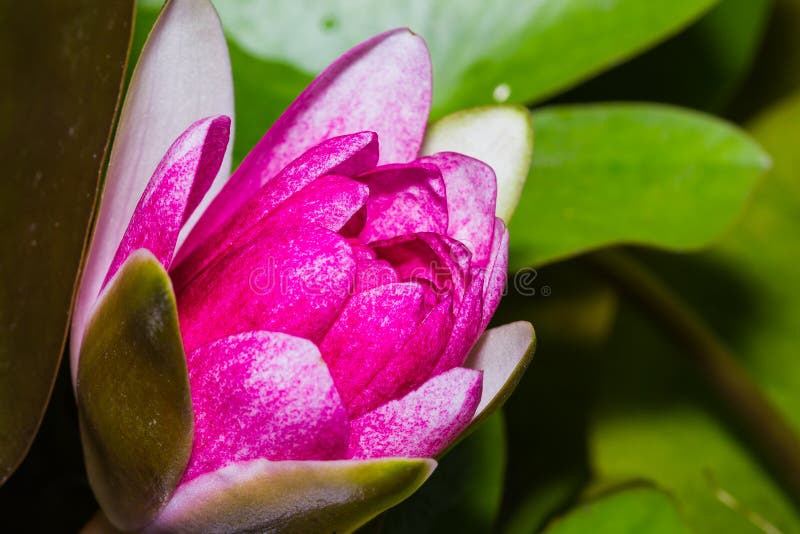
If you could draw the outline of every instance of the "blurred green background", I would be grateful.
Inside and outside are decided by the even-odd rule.
[[[538,347],[531,368],[505,408],[448,455],[422,491],[368,527],[384,533],[553,532],[800,532],[800,450],[779,429],[800,433],[800,152],[800,19],[799,0],[415,0],[410,2],[217,0],[231,50],[236,100],[234,160],[242,157],[316,73],[346,49],[377,32],[406,25],[427,39],[434,64],[434,119],[466,107],[509,102],[530,106],[535,134],[533,164],[522,200],[511,224],[511,264],[517,272],[493,322],[529,319],[537,329]],[[20,469],[0,489],[0,516],[11,531],[77,531],[97,509],[83,471],[74,402],[66,368],[63,364],[42,427]],[[116,23],[116,36],[130,28],[127,9],[98,9],[85,0],[72,10],[51,10],[49,32],[42,33],[43,12],[24,12],[9,0],[0,11],[0,35],[9,42],[40,42],[32,48],[0,46],[1,66],[17,65],[27,52],[43,68],[53,68],[51,55],[75,55],[74,72],[94,76],[112,37],[101,32],[99,21]],[[10,339],[11,287],[41,275],[21,268],[42,257],[5,237],[1,337]],[[160,9],[161,1],[140,0],[136,8],[130,69]],[[1,106],[29,97],[31,105],[53,103],[53,91],[19,93],[27,78],[7,78]],[[69,228],[52,228],[42,239],[81,241],[88,223],[89,205]],[[21,209],[13,179],[1,191],[3,223]],[[77,260],[74,249],[48,261],[75,265],[60,275],[60,294],[67,296]],[[3,146],[19,143],[12,119],[0,123]],[[50,354],[62,334],[57,316],[48,328]],[[117,88],[111,83],[86,89],[113,99]],[[68,185],[77,196],[93,194],[95,183]],[[68,112],[79,118],[97,101],[89,98]],[[116,69],[121,77],[125,47],[115,44]],[[110,129],[113,108],[97,121],[101,133]],[[87,131],[79,131],[102,152],[104,139]],[[2,340],[0,362],[18,348]],[[97,38],[78,48],[70,37]],[[6,387],[5,406],[19,402]],[[12,250],[21,254],[18,263],[7,260]],[[93,172],[77,165],[63,172]],[[763,401],[769,410],[748,413]]]

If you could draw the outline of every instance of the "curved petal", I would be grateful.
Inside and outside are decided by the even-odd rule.
[[[487,106],[457,112],[447,116],[432,124],[427,133],[421,153],[425,155],[448,151],[464,154],[486,163],[494,170],[497,180],[497,194],[496,215],[505,221],[509,221],[516,207],[529,170],[533,148],[533,130],[529,111],[521,106]]]
[[[319,460],[340,459],[345,456],[349,431],[347,415],[325,364],[316,346],[307,340],[279,333],[258,331],[243,333],[221,339],[197,349],[188,356],[189,374],[195,418],[195,433],[192,453],[183,481],[190,481],[198,476],[236,462],[263,458],[271,460]]]
[[[276,122],[247,156],[209,208],[207,224],[216,227],[226,218],[224,214],[235,210],[293,160],[310,148],[329,138],[360,131],[376,132],[381,144],[380,163],[408,162],[416,157],[424,134],[431,102],[431,64],[426,45],[420,37],[405,29],[396,29],[377,36],[351,49],[319,75]]]
[[[497,217],[495,225],[491,257],[484,284],[483,293],[483,305],[481,315],[481,331],[486,328],[498,306],[506,288],[508,265],[508,257],[509,235],[508,230],[501,219]]]
[[[357,178],[369,187],[369,198],[365,207],[364,225],[359,235],[363,242],[372,242],[420,232],[447,233],[448,216],[444,182],[440,171],[435,165],[414,163],[401,165],[389,165],[377,168]]]
[[[481,316],[484,304],[483,291],[485,274],[482,269],[476,267],[472,269],[470,282],[459,305],[455,310],[455,320],[444,352],[432,372],[433,376],[463,364],[464,360],[482,332],[485,328],[481,321]]]
[[[205,194],[219,170],[228,143],[230,131],[230,117],[219,116],[199,120],[190,126],[171,146],[153,174],[135,210],[106,276],[104,286],[133,250],[144,248],[152,252],[165,268],[169,269],[181,227]]]
[[[520,321],[487,330],[475,346],[464,364],[467,368],[484,371],[483,392],[473,420],[473,425],[488,416],[508,399],[527,368],[533,356],[535,348],[535,333],[531,323]]]
[[[368,187],[348,177],[333,175],[329,175],[320,178],[310,184],[288,199],[269,215],[269,220],[282,225],[304,225],[313,224],[337,232],[346,224],[365,203],[369,195]]]
[[[419,284],[411,282],[383,285],[353,296],[349,301],[339,317],[327,333],[320,345],[320,350],[350,415],[357,411],[363,413],[364,407],[352,403],[380,370],[393,358],[406,356],[397,352],[404,342],[414,333],[432,308],[430,301],[432,291]]]
[[[238,332],[257,330],[281,332],[318,342],[339,314],[352,290],[355,274],[355,264],[350,247],[340,235],[317,226],[294,227],[268,226],[251,242],[226,254],[197,277],[178,294],[179,315],[185,348],[189,352],[201,345]]]
[[[373,458],[387,456],[416,457],[434,457],[448,446],[469,424],[481,397],[482,372],[468,369],[454,368],[427,381],[420,387],[401,398],[388,403],[351,421],[350,445],[348,455],[352,458]]]
[[[442,152],[418,160],[422,163],[433,163],[441,172],[446,189],[448,221],[447,234],[465,244],[472,253],[473,262],[480,266],[486,266],[490,256],[496,208],[497,186],[494,170],[483,162],[461,154],[450,152]]]
[[[101,286],[135,208],[156,166],[172,142],[193,122],[202,117],[221,115],[233,117],[233,89],[227,45],[217,15],[208,0],[172,0],[164,8],[149,37],[140,57],[129,86],[116,131],[94,235],[76,301],[70,348],[73,384],[76,376],[81,342],[89,313],[100,291]],[[227,176],[230,156],[227,155],[212,189]]]
[[[378,138],[373,132],[362,132],[329,139],[311,148],[284,168],[270,183],[266,184],[250,197],[242,199],[243,204],[234,203],[222,205],[224,198],[214,199],[214,208],[202,217],[176,255],[176,268],[172,274],[177,287],[181,287],[227,249],[239,245],[259,231],[261,222],[279,205],[323,175],[332,174],[353,176],[373,167],[378,161]]]
[[[206,474],[180,486],[158,519],[144,531],[150,533],[245,532],[352,532],[380,513],[404,500],[420,487],[436,466],[436,461],[429,459],[383,458],[367,461],[292,461],[272,462],[261,460],[240,463]]]

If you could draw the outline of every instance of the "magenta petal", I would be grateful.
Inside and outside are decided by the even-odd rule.
[[[374,259],[357,260],[357,265],[355,289],[355,293],[360,293],[374,288],[379,286],[398,282],[399,280],[396,272],[392,266],[384,260]]]
[[[367,186],[347,177],[332,175],[319,178],[291,197],[278,207],[269,217],[270,224],[293,225],[303,225],[314,224],[338,232],[353,216],[363,205],[369,194]]]
[[[480,161],[461,154],[450,152],[443,152],[418,160],[435,164],[441,172],[446,188],[448,215],[448,234],[466,245],[471,250],[474,264],[485,267],[490,257],[495,217],[495,209],[497,193],[497,184],[495,174],[491,167]]]
[[[222,337],[243,331],[262,330],[281,332],[316,341],[320,340],[341,311],[352,288],[355,274],[355,264],[350,247],[339,234],[316,226],[297,227],[267,226],[252,242],[230,251],[204,271],[177,295],[181,330],[186,351]]]
[[[461,368],[455,368],[429,380],[416,390],[399,399],[390,402],[352,421],[348,458],[371,458],[388,456],[405,457],[433,457],[444,450],[469,424],[481,398],[482,372]]]
[[[320,349],[348,411],[352,415],[350,402],[357,397],[375,376],[393,358],[398,357],[398,350],[409,337],[415,332],[434,304],[430,302],[430,290],[416,283],[398,283],[380,286],[353,296],[320,345]]]
[[[198,348],[187,357],[195,419],[193,450],[184,478],[185,482],[205,473],[235,462],[263,458],[271,460],[326,460],[343,458],[346,452],[349,430],[346,413],[317,347],[310,341],[279,333],[258,331],[241,333]]]
[[[481,319],[481,330],[485,329],[498,306],[506,286],[508,266],[509,233],[501,218],[496,218],[491,257],[486,276],[483,293],[483,307]]]
[[[347,176],[359,174],[376,165],[378,157],[378,138],[373,132],[361,132],[330,139],[313,147],[293,161],[270,182],[256,192],[239,190],[227,187],[217,196],[198,222],[176,256],[176,269],[172,274],[177,287],[181,287],[226,249],[241,243],[258,230],[259,224],[279,205],[323,175],[336,174]]]
[[[359,177],[362,182],[369,186],[370,194],[366,207],[364,226],[359,235],[363,242],[371,242],[419,232],[432,232],[442,234],[447,232],[448,219],[445,186],[439,169],[435,165],[414,163],[406,165],[390,165],[378,168]]]
[[[217,174],[223,159],[229,138],[231,119],[225,115],[200,120],[191,125],[170,147],[157,167],[135,209],[132,217],[112,262],[103,285],[113,276],[132,251],[142,248],[149,249],[167,270],[171,263],[179,232],[183,224],[200,202]]]

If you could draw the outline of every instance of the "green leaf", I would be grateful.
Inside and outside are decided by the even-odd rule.
[[[192,448],[193,416],[187,369],[180,332],[175,298],[169,277],[157,259],[145,250],[138,250],[129,257],[104,291],[90,318],[83,341],[78,371],[77,394],[87,472],[96,496],[104,512],[115,526],[124,530],[139,529],[151,521],[166,503],[183,475]]]
[[[512,0],[490,2],[454,0],[434,2],[430,0],[397,3],[363,0],[320,3],[308,0],[286,4],[260,0],[245,2],[218,2],[217,6],[229,37],[251,55],[267,61],[290,65],[303,72],[318,73],[340,54],[357,43],[393,27],[407,26],[424,37],[430,46],[435,75],[433,117],[463,108],[495,102],[505,90],[497,88],[503,84],[510,92],[509,101],[523,103],[543,98],[630,56],[681,28],[714,4],[716,0],[674,0],[667,2],[642,2],[638,0],[538,0],[522,3]]]
[[[0,70],[7,74],[0,89],[0,159],[3,163],[4,177],[0,182],[0,246],[4,258],[0,265],[0,485],[11,475],[28,451],[48,402],[65,342],[73,295],[117,103],[128,50],[133,8],[131,0],[119,0],[99,3],[88,0],[73,1],[68,7],[60,0],[34,2],[5,2],[0,9]]]
[[[431,477],[421,489],[406,501],[382,516],[384,534],[420,534],[444,532],[475,533],[490,532],[498,515],[501,500],[506,463],[505,450],[505,427],[502,411],[497,411],[477,430],[447,454]]]
[[[617,101],[655,101],[718,112],[725,108],[744,79],[753,62],[768,17],[771,0],[723,0],[699,20],[681,33],[640,56],[585,83],[558,99],[570,102]]]
[[[510,224],[510,261],[512,268],[543,264],[615,243],[635,243],[677,250],[690,250],[706,245],[730,225],[743,207],[756,181],[769,166],[769,157],[747,135],[730,125],[708,116],[665,106],[630,104],[610,104],[545,108],[533,113],[537,141],[530,175],[520,200],[520,206]]]
[[[599,534],[637,534],[643,532],[651,534],[688,534],[690,531],[683,521],[674,502],[668,495],[654,488],[642,487],[620,491],[579,506],[545,530],[546,534],[582,534],[588,532]]]
[[[163,512],[147,530],[156,532],[280,532],[284,534],[320,532],[351,532],[372,518],[411,495],[428,477],[437,463],[429,459],[382,458],[367,460],[313,461],[289,461],[271,462],[263,459],[237,463],[199,477],[181,486]]]

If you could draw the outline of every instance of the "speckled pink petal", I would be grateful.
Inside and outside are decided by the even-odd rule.
[[[318,76],[275,123],[248,155],[204,214],[211,228],[216,227],[263,185],[279,173],[283,168],[310,148],[329,138],[361,131],[376,131],[381,143],[380,163],[408,162],[416,157],[423,139],[430,107],[432,86],[430,57],[424,40],[407,29],[397,29],[378,35],[348,51]]]
[[[395,357],[387,361],[385,365],[350,403],[349,412],[351,417],[356,417],[388,401],[402,396],[418,387],[429,378],[449,339],[453,323],[452,306],[452,298],[447,294],[430,312],[400,348]]]
[[[439,293],[452,292],[457,306],[463,297],[468,281],[470,258],[470,252],[463,244],[447,236],[430,233],[420,233],[377,242],[370,245],[378,257],[387,261],[393,266],[401,280],[427,280]]]
[[[496,217],[491,257],[487,272],[483,292],[483,308],[481,316],[481,330],[485,329],[498,306],[506,287],[508,264],[509,232],[502,220]]]
[[[390,402],[352,421],[348,457],[355,458],[372,458],[388,456],[405,457],[434,457],[441,452],[468,426],[481,398],[482,372],[461,368],[455,368],[429,380],[416,390],[399,399]]]
[[[317,226],[294,227],[288,226],[267,226],[252,242],[228,252],[178,293],[178,306],[181,330],[187,353],[201,345],[225,336],[248,330],[264,330],[282,332],[318,342],[339,314],[352,288],[355,274],[355,265],[349,244],[338,234]]]
[[[322,355],[329,368],[334,381],[352,417],[350,402],[358,396],[380,370],[393,358],[401,356],[398,351],[415,332],[436,302],[431,302],[431,290],[419,284],[411,282],[383,285],[353,296],[320,345]]]
[[[271,213],[266,224],[299,225],[315,224],[337,232],[344,226],[363,205],[369,194],[369,190],[367,186],[347,177],[334,175],[328,175],[320,178],[305,187],[285,201]]]
[[[225,115],[198,120],[193,124],[171,145],[153,174],[135,210],[110,267],[103,285],[113,276],[132,251],[142,248],[149,249],[167,270],[172,261],[175,246],[182,225],[201,201],[220,168],[229,139],[231,119]]]
[[[444,181],[438,168],[430,164],[415,164],[404,165],[389,165],[375,169],[359,177],[362,182],[369,186],[370,195],[366,205],[364,225],[359,236],[365,242],[371,242],[419,232],[430,232],[446,234],[448,225],[447,204]]]
[[[473,267],[470,274],[469,283],[463,299],[454,311],[455,319],[447,345],[432,374],[434,376],[447,371],[455,367],[462,365],[472,347],[485,328],[481,322],[483,306],[483,290],[485,283],[485,273],[481,267]]]
[[[461,154],[450,152],[443,152],[418,160],[435,164],[441,172],[446,188],[448,215],[448,225],[447,234],[462,242],[471,250],[474,263],[480,266],[486,266],[490,258],[495,216],[495,209],[497,193],[497,184],[494,171],[483,162]]]
[[[397,283],[399,279],[396,272],[392,266],[384,260],[374,259],[365,259],[357,261],[355,293],[360,293],[382,285]]]
[[[259,231],[260,224],[274,209],[293,195],[323,175],[334,174],[349,176],[361,173],[375,165],[378,159],[378,138],[374,132],[360,132],[330,139],[311,148],[286,166],[272,181],[250,196],[233,202],[226,202],[223,195],[216,197],[209,209],[198,222],[176,256],[176,267],[172,275],[177,287],[181,287],[225,250],[233,246],[240,245]]]
[[[247,332],[224,338],[195,350],[187,357],[195,422],[192,454],[183,479],[184,483],[202,474],[236,462],[263,458],[271,460],[326,460],[344,458],[347,448],[349,429],[346,413],[317,347],[308,340],[272,332]]]

